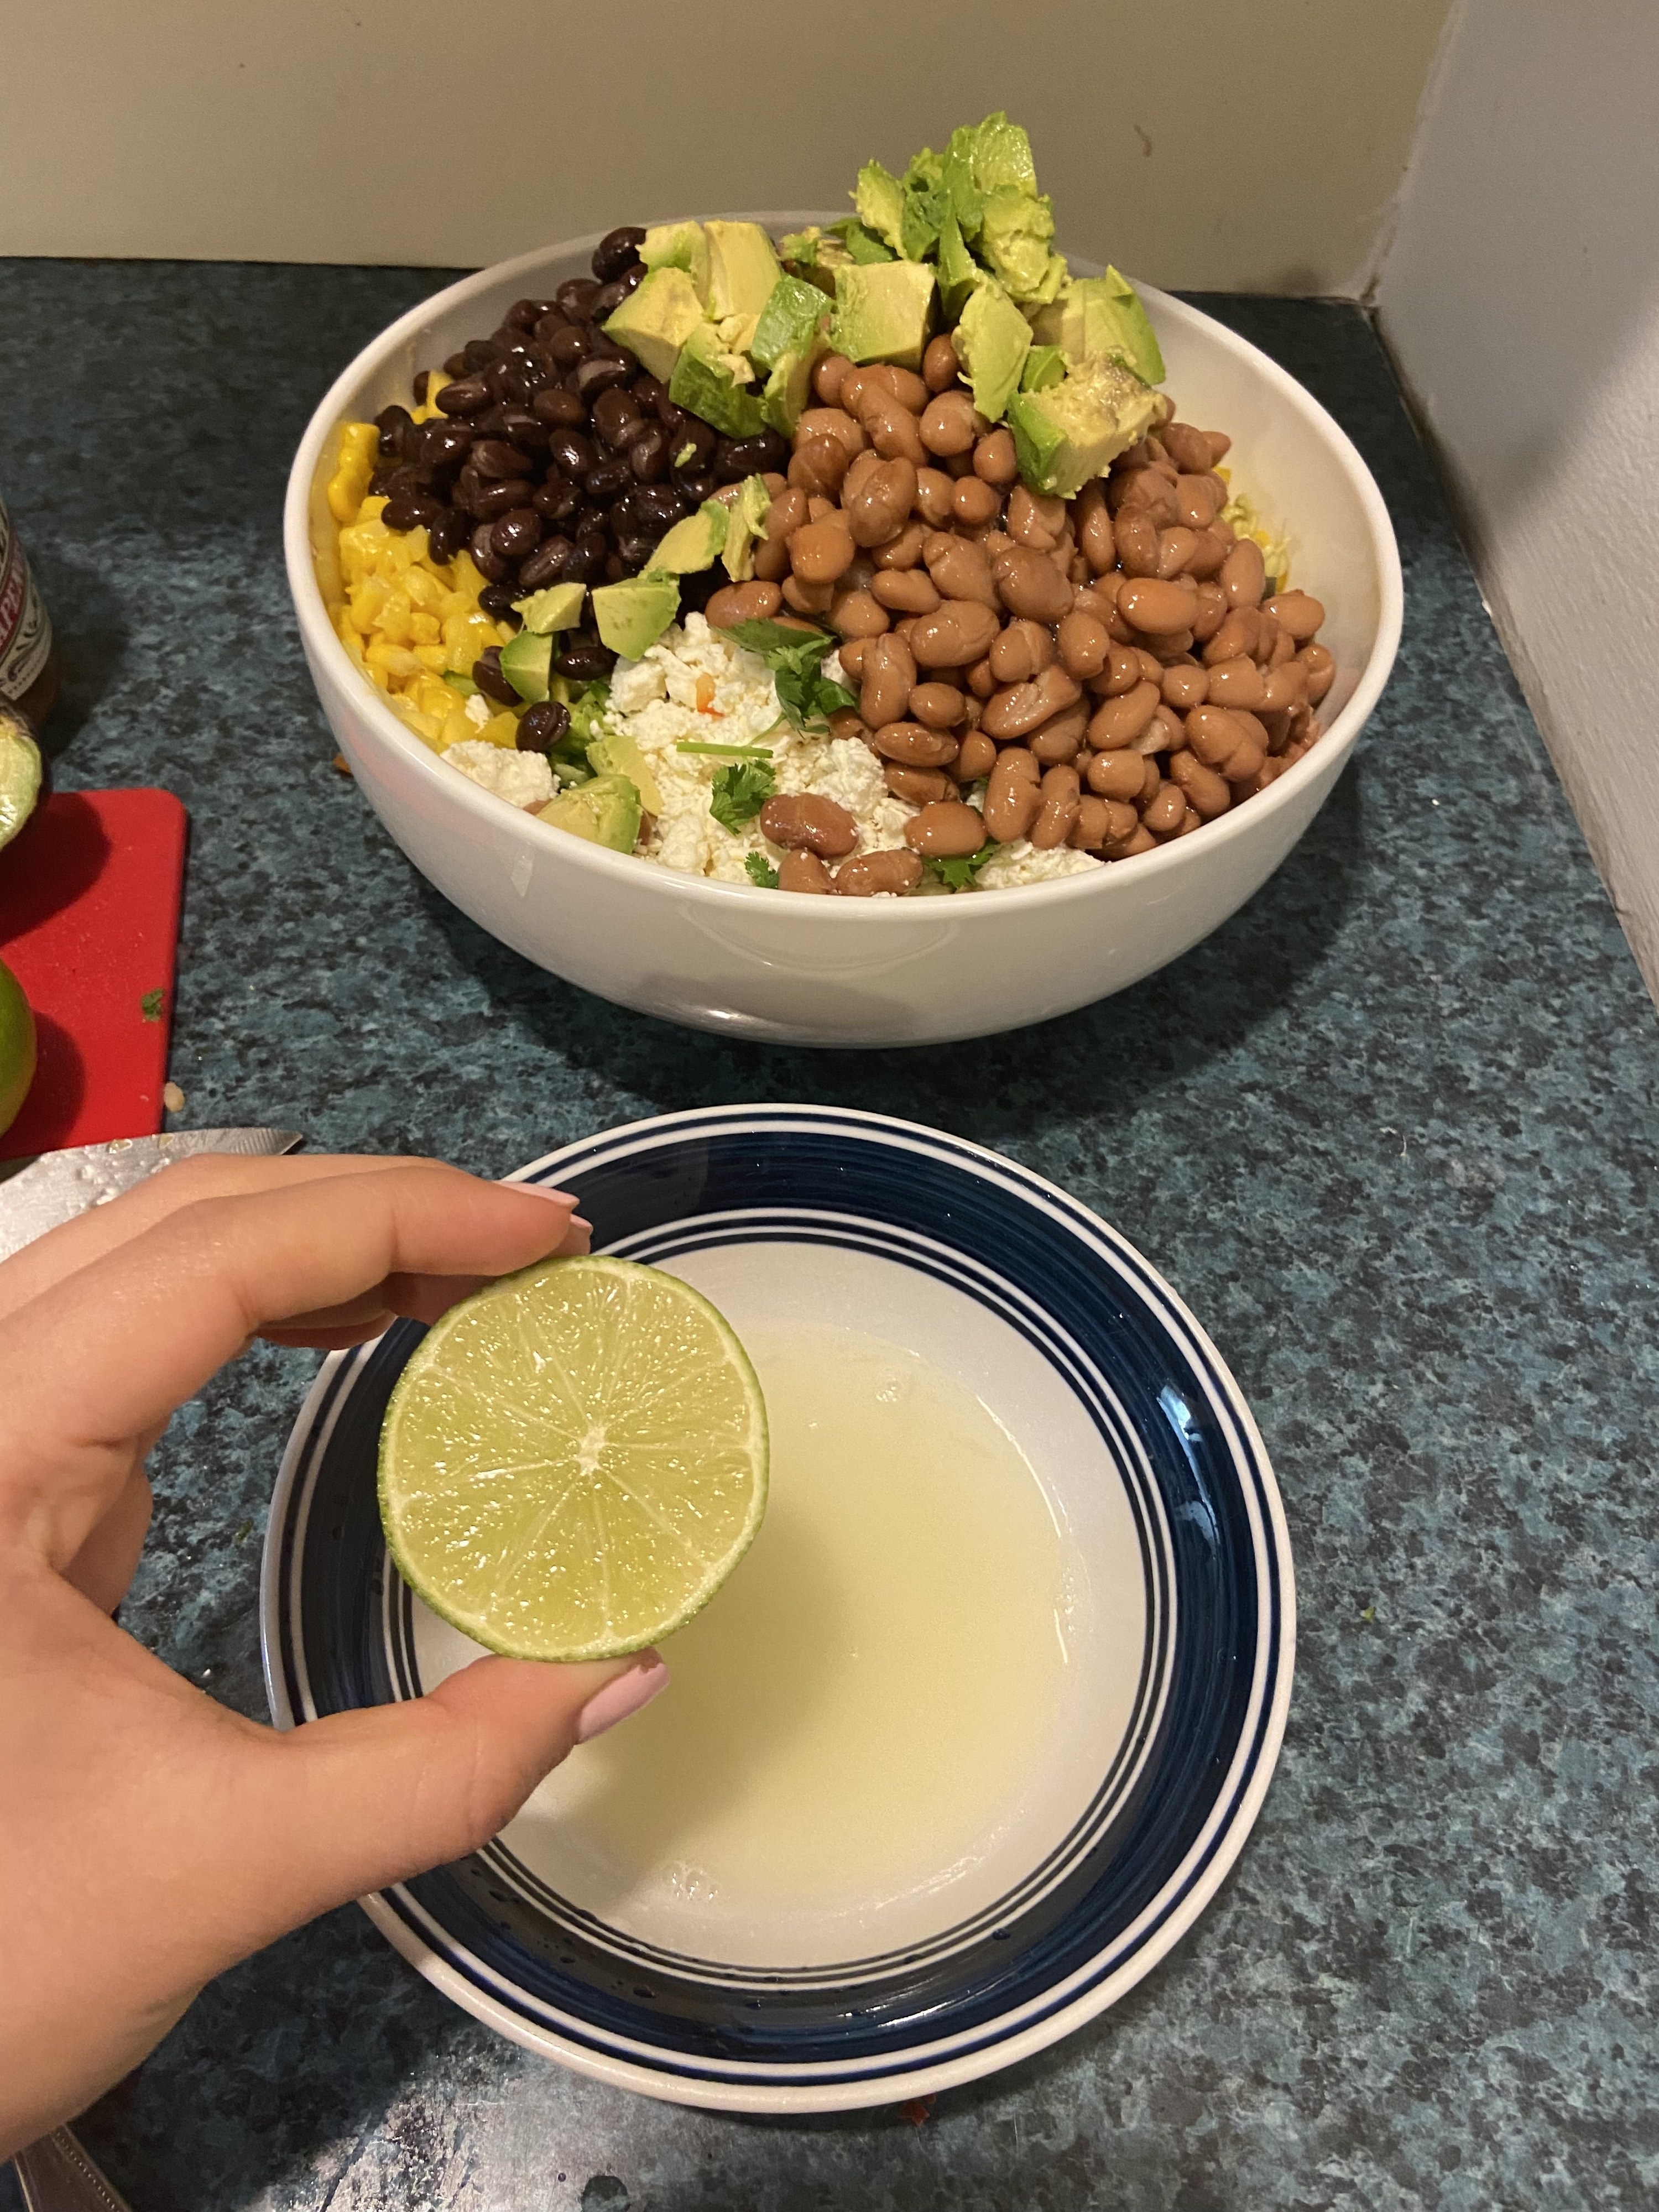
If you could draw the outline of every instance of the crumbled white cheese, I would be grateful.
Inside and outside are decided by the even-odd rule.
[[[468,778],[516,807],[532,808],[545,805],[555,795],[556,783],[547,756],[538,751],[515,750],[481,740],[459,742],[448,747],[442,757]]]
[[[1105,865],[1092,855],[1066,846],[1041,851],[1024,839],[1014,840],[997,852],[978,872],[978,887],[987,890],[1014,887],[1082,873]]]
[[[485,726],[495,711],[488,697],[481,691],[475,691],[465,700],[463,711],[468,720],[479,728]]]

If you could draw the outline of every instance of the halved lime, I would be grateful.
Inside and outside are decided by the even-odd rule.
[[[36,1066],[36,1030],[29,1004],[13,972],[0,961],[0,1133],[11,1127],[33,1082]]]
[[[556,1661],[592,1660],[632,1652],[683,1627],[722,1584],[752,1540],[766,1506],[769,1444],[764,1401],[751,1364],[730,1326],[704,1297],[675,1277],[635,1263],[596,1255],[546,1261],[494,1284],[450,1310],[423,1338],[392,1394],[380,1437],[379,1495],[386,1540],[400,1574],[426,1604],[475,1640],[505,1656]]]
[[[39,797],[42,777],[40,755],[25,719],[0,701],[0,848],[17,834],[33,811]]]

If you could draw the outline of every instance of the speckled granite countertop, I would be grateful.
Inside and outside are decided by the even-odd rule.
[[[1243,1863],[1196,1932],[1115,2011],[1040,2060],[941,2101],[923,2126],[884,2113],[787,2128],[673,2110],[573,2079],[496,2039],[430,1990],[349,1909],[225,1976],[82,2132],[137,2212],[356,2212],[387,2206],[586,2212],[1263,2212],[1343,2206],[1605,2212],[1659,2202],[1654,1981],[1656,1231],[1659,1025],[1491,629],[1442,500],[1366,323],[1346,307],[1237,299],[1206,301],[1324,398],[1365,451],[1396,520],[1408,582],[1401,665],[1352,769],[1280,875],[1220,934],[1163,974],[1085,1015],[987,1045],[830,1057],[735,1045],[623,1013],[533,970],[447,908],[405,865],[331,757],[289,617],[277,528],[285,466],[314,398],[362,342],[442,279],[431,270],[18,263],[4,267],[1,478],[62,631],[68,699],[51,732],[64,787],[156,781],[185,799],[194,823],[172,1067],[192,1123],[289,1122],[330,1147],[434,1151],[491,1174],[603,1125],[712,1101],[788,1098],[866,1105],[960,1128],[1054,1176],[1115,1222],[1177,1285],[1213,1333],[1254,1402],[1280,1474],[1300,1571],[1298,1682],[1282,1765]],[[254,1601],[263,1510],[310,1358],[259,1350],[179,1418],[157,1456],[159,1513],[127,1616],[154,1649],[245,1712],[262,1715]]]

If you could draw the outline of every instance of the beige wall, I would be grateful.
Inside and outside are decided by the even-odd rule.
[[[636,216],[840,203],[864,157],[900,164],[916,146],[1001,106],[1031,129],[1042,182],[1058,201],[1061,243],[1163,284],[1319,293],[1362,283],[1406,157],[1414,113],[1449,0],[842,0],[832,9],[717,0],[673,6],[659,0],[0,0],[0,251],[22,254],[475,264]]]

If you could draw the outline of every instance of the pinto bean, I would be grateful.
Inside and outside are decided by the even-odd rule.
[[[1066,765],[1055,765],[1046,769],[1040,787],[1038,811],[1029,833],[1032,845],[1038,849],[1053,849],[1066,842],[1076,823],[1081,796],[1080,781],[1074,769]]]
[[[983,703],[993,696],[999,687],[988,656],[966,668],[965,681],[976,708],[982,712]]]
[[[1131,692],[1107,699],[1097,710],[1089,726],[1089,741],[1098,750],[1115,750],[1131,746],[1146,728],[1161,702],[1158,687],[1143,679]]]
[[[898,848],[856,856],[843,861],[834,876],[834,888],[839,895],[856,896],[902,896],[915,890],[925,872],[921,858],[913,851]]]
[[[955,519],[967,529],[984,528],[996,518],[1001,505],[1001,495],[996,488],[975,476],[967,474],[956,481],[953,490],[952,505]]]
[[[828,611],[836,590],[833,580],[810,582],[792,574],[784,580],[781,587],[783,599],[787,606],[801,616],[815,617]]]
[[[988,484],[1003,489],[1014,483],[1018,472],[1018,455],[1012,434],[1000,426],[982,436],[973,450],[973,467],[975,474]]]
[[[1221,707],[1239,707],[1254,709],[1263,703],[1266,690],[1264,676],[1253,659],[1242,656],[1212,664],[1206,672],[1207,697],[1210,702]]]
[[[1102,574],[1113,568],[1118,558],[1111,515],[1107,502],[1104,486],[1096,478],[1079,494],[1073,507],[1073,526],[1079,547],[1092,573]]]
[[[1159,579],[1170,580],[1188,572],[1191,560],[1198,544],[1197,534],[1180,525],[1159,532],[1158,565],[1156,573]]]
[[[916,721],[894,720],[874,729],[873,740],[877,750],[884,757],[902,766],[926,769],[945,768],[956,759],[958,749],[957,739],[948,732],[932,729]]]
[[[928,450],[921,439],[917,416],[890,393],[878,391],[866,393],[859,414],[874,449],[885,459],[902,457],[918,468],[927,464]]]
[[[1218,580],[1231,608],[1255,607],[1261,602],[1265,588],[1265,564],[1261,549],[1252,538],[1240,538],[1233,544],[1218,573]]]
[[[1208,672],[1200,665],[1190,660],[1182,660],[1164,668],[1160,680],[1160,690],[1164,704],[1182,714],[1192,707],[1205,703],[1208,696]]]
[[[911,568],[884,570],[874,578],[871,589],[876,599],[886,608],[908,614],[932,613],[940,604],[940,595],[924,570]]]
[[[1091,792],[1103,798],[1128,802],[1139,800],[1146,785],[1146,762],[1133,749],[1115,749],[1094,752],[1085,768],[1085,779]]]
[[[931,340],[923,355],[921,373],[923,380],[930,392],[936,393],[947,390],[956,380],[959,368],[959,360],[951,340],[947,335],[941,335]]]
[[[971,451],[988,426],[975,408],[971,396],[963,389],[945,390],[929,402],[920,421],[921,442],[931,454],[951,458]]]
[[[1008,497],[1007,532],[1016,543],[1039,551],[1051,551],[1058,543],[1066,520],[1064,502],[1035,495],[1024,484],[1018,484]]]
[[[805,850],[792,850],[785,853],[778,866],[778,887],[781,890],[818,894],[832,893],[837,888],[835,878],[815,854]]]
[[[861,682],[864,660],[873,641],[873,634],[845,640],[840,647],[838,655],[843,670],[851,683],[857,684]],[[835,718],[831,717],[832,732],[835,727]]]
[[[1060,663],[1071,676],[1081,682],[1103,672],[1114,649],[1109,631],[1097,616],[1074,608],[1060,620],[1056,640]]]
[[[923,520],[936,529],[954,520],[954,481],[942,471],[925,467],[918,470],[915,507]]]
[[[1300,647],[1312,640],[1326,619],[1326,610],[1317,599],[1297,588],[1279,593],[1266,602],[1264,611],[1273,616]]]
[[[957,783],[951,772],[902,767],[891,763],[884,766],[884,776],[887,790],[893,796],[919,806],[955,797]]]
[[[1293,658],[1273,666],[1262,680],[1262,696],[1253,710],[1262,714],[1284,712],[1305,702],[1308,695],[1308,670],[1298,659]]]
[[[988,736],[1000,739],[1023,737],[1080,698],[1079,686],[1057,663],[1045,668],[1033,678],[1000,690],[987,706],[980,726]]]
[[[1009,623],[994,641],[989,653],[990,665],[1000,684],[1017,684],[1030,678],[1049,665],[1056,655],[1054,635],[1042,623],[1019,617]]]
[[[1296,657],[1308,671],[1308,701],[1312,705],[1318,705],[1328,692],[1335,675],[1334,658],[1327,647],[1316,642],[1304,647]]]
[[[1039,783],[1041,772],[1033,756],[1024,749],[1010,746],[1000,754],[990,773],[984,805],[984,822],[988,834],[1000,842],[1007,842],[1027,835],[1042,803]]]
[[[1206,580],[1197,586],[1197,607],[1191,623],[1195,640],[1201,644],[1207,644],[1224,625],[1229,613],[1225,595],[1215,580]]]
[[[1206,822],[1227,811],[1232,803],[1231,789],[1224,777],[1203,763],[1193,751],[1182,749],[1171,755],[1169,768],[1170,780],[1181,788],[1191,810]]]
[[[1188,628],[1196,606],[1195,590],[1179,582],[1149,576],[1133,578],[1122,586],[1118,595],[1117,611],[1133,629],[1146,635],[1172,634]]]
[[[1184,473],[1178,477],[1175,489],[1181,523],[1194,532],[1208,529],[1218,509],[1215,482],[1206,472]]]
[[[1042,553],[1017,544],[998,553],[993,564],[993,572],[1002,602],[1011,613],[1048,623],[1056,623],[1072,609],[1075,589]]]
[[[782,601],[776,582],[749,581],[724,586],[711,594],[704,611],[707,621],[716,628],[730,628],[740,622],[775,617]]]
[[[1143,826],[1157,837],[1170,837],[1178,831],[1188,811],[1187,794],[1176,782],[1160,779],[1153,797],[1142,805],[1140,818]]]
[[[843,507],[854,543],[870,548],[881,544],[896,536],[908,519],[916,492],[916,469],[910,460],[902,456],[878,460],[860,476],[855,485],[850,479],[843,489]]]
[[[950,684],[933,680],[916,683],[910,694],[908,710],[910,716],[932,729],[950,730],[963,721],[965,715],[965,702],[961,692]]]
[[[858,842],[858,827],[852,815],[836,802],[824,796],[811,794],[779,794],[769,799],[760,809],[758,822],[762,835],[776,846],[809,850],[823,858],[839,858],[852,851]]]
[[[892,538],[870,549],[870,559],[877,570],[915,568],[921,560],[922,550],[931,534],[923,522],[917,520],[906,523]]]
[[[1000,628],[995,614],[976,601],[945,597],[933,613],[918,617],[911,637],[916,664],[927,668],[964,667],[978,662],[988,653]]]
[[[837,496],[842,490],[854,456],[844,443],[833,436],[820,436],[798,445],[789,462],[787,483],[805,494]]]
[[[837,405],[842,381],[854,365],[846,355],[833,351],[821,358],[814,367],[811,381],[814,396],[827,408]]]
[[[795,531],[787,540],[791,568],[796,577],[808,583],[835,582],[851,567],[856,551],[845,523],[839,517],[808,522]]]
[[[1035,757],[1046,766],[1074,761],[1085,744],[1090,718],[1089,704],[1080,700],[1052,716],[1030,734],[1025,742]]]
[[[975,730],[970,730],[962,738],[957,757],[951,771],[958,783],[970,783],[988,776],[994,769],[998,755],[996,747],[993,741]]]
[[[831,623],[844,641],[851,641],[875,637],[890,628],[890,617],[885,607],[867,590],[848,590],[833,600],[829,612]]]
[[[1096,851],[1121,845],[1131,838],[1140,825],[1134,807],[1125,803],[1090,794],[1079,799],[1078,817],[1068,842],[1077,849]]]
[[[895,635],[876,638],[867,650],[863,665],[860,704],[860,717],[872,732],[889,723],[897,721],[904,713],[916,677],[916,665],[908,644]]]
[[[1113,522],[1117,558],[1127,576],[1156,578],[1161,550],[1157,522],[1144,507],[1120,509]]]
[[[986,823],[981,812],[959,799],[951,798],[928,804],[907,823],[903,832],[907,846],[930,858],[964,857],[978,852],[986,841]]]
[[[1000,614],[1000,604],[988,556],[980,545],[951,532],[939,532],[925,538],[921,556],[933,581],[944,599],[975,602]]]
[[[1203,646],[1203,659],[1207,668],[1226,662],[1252,656],[1260,635],[1260,623],[1253,609],[1232,610]]]

